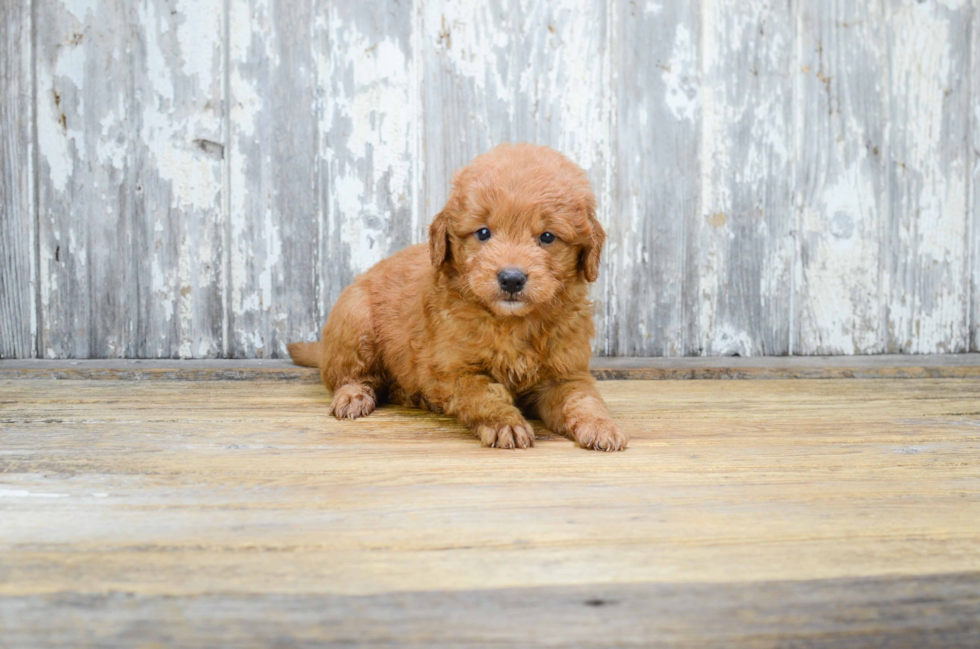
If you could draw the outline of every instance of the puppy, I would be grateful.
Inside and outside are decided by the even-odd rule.
[[[333,392],[331,410],[338,419],[353,419],[370,414],[384,395],[394,403],[417,406],[452,415],[475,432],[484,445],[497,448],[527,448],[534,445],[534,430],[524,415],[538,416],[551,431],[570,436],[584,448],[606,451],[624,450],[628,438],[611,418],[589,372],[590,340],[594,333],[588,283],[596,281],[605,234],[595,215],[595,198],[584,170],[547,146],[500,145],[457,172],[447,204],[430,225],[428,244],[413,245],[378,263],[342,292],[327,320],[319,343],[291,343],[287,349],[296,364],[320,368],[323,384]]]

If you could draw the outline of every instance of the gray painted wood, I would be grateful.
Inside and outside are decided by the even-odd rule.
[[[163,357],[216,355],[221,350],[221,188],[221,89],[222,15],[216,3],[172,3],[161,0],[135,5],[37,0],[38,27],[37,94],[40,289],[41,301],[40,351],[44,357]]]
[[[883,276],[884,253],[880,234],[886,223],[888,189],[884,79],[888,69],[887,47],[884,41],[884,14],[881,4],[856,1],[802,3],[797,23],[799,64],[793,74],[798,89],[797,108],[799,153],[795,171],[798,249],[795,284],[796,324],[794,351],[804,354],[882,353],[886,345]]]
[[[795,148],[793,76],[796,67],[793,4],[756,0],[734,3],[717,0],[704,0],[701,5],[702,60],[701,185],[701,215],[692,226],[698,229],[698,272],[701,286],[699,318],[700,352],[711,355],[760,355],[788,353],[792,311],[793,220],[791,202],[791,166]]]
[[[831,354],[977,351],[980,316],[980,165],[977,3],[958,0],[821,0],[803,3],[591,0],[586,2],[420,0],[373,3],[190,0],[114,4],[72,0],[4,2],[3,121],[0,352],[4,357],[282,357],[288,340],[316,337],[333,302],[355,275],[402,246],[424,240],[427,224],[443,205],[453,170],[498,142],[524,140],[550,144],[579,162],[591,175],[609,237],[596,297],[597,353],[605,355]],[[38,18],[35,50],[29,26],[30,7]]]
[[[889,74],[884,87],[888,94],[889,144],[889,192],[890,214],[881,241],[886,250],[888,352],[959,352],[968,349],[970,243],[967,211],[970,162],[975,155],[969,143],[970,111],[970,29],[971,5],[957,0],[919,2],[892,0],[886,3],[886,34],[889,58]]]
[[[701,120],[698,11],[696,3],[639,3],[621,0],[612,5],[611,56],[616,100],[613,131],[611,189],[607,244],[599,286],[598,351],[605,355],[690,355],[699,353],[698,312],[700,281],[696,243],[701,171],[698,156]]]
[[[132,50],[132,30],[136,29],[135,12],[117,3],[69,3],[56,0],[35,1],[36,15],[45,17],[37,25],[37,93],[39,253],[41,293],[40,352],[43,357],[129,357],[137,354],[138,255],[132,254],[137,244],[136,202],[139,183],[137,167],[132,162],[136,155],[136,96],[133,84],[138,54]]]
[[[316,298],[317,255],[320,211],[317,199],[317,165],[316,62],[314,58],[315,14],[312,2],[250,0],[229,3],[230,69],[229,234],[228,355],[244,357],[278,356],[285,352],[285,345],[322,325]]]
[[[972,22],[970,69],[970,105],[972,144],[970,190],[969,200],[971,224],[969,239],[972,243],[971,254],[971,299],[969,325],[970,351],[980,351],[980,203],[977,199],[980,191],[980,139],[980,83],[977,79],[977,74],[980,69],[980,2],[973,0],[971,6],[973,11]]]
[[[136,355],[140,357],[212,357],[223,353],[223,325],[224,269],[221,262],[226,220],[222,211],[224,140],[223,10],[219,3],[187,1],[176,3],[157,0],[139,4],[134,19],[137,26],[130,47],[136,56],[134,122],[137,130],[132,164],[136,169],[136,194],[134,198],[138,298]]]
[[[0,125],[0,358],[25,358],[35,356],[36,310],[33,173],[33,97],[31,4],[29,0],[11,0],[0,3]]]

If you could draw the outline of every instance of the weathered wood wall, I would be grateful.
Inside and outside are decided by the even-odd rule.
[[[829,354],[980,351],[980,211],[974,198],[980,185],[980,19],[977,0],[645,0],[414,0],[347,2],[332,0],[0,0],[0,357],[282,357],[287,340],[315,337],[333,301],[353,276],[400,247],[424,239],[428,220],[442,207],[452,170],[497,142],[525,140],[551,144],[579,162],[592,177],[610,237],[597,289],[598,353],[609,355]]]

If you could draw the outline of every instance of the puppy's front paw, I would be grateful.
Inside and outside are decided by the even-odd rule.
[[[515,425],[508,425],[482,424],[477,426],[476,433],[481,440],[484,446],[505,449],[520,448],[524,449],[534,446],[535,435],[532,426],[525,421]]]
[[[582,447],[602,451],[620,451],[625,449],[628,443],[628,437],[611,419],[596,419],[575,422],[572,430],[574,438]]]
[[[348,419],[352,420],[370,414],[376,407],[376,398],[374,390],[369,386],[361,384],[347,384],[336,388],[331,404],[331,413],[339,419]]]

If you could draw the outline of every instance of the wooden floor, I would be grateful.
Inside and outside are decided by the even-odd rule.
[[[633,438],[626,453],[590,453],[542,430],[537,448],[520,452],[484,449],[452,419],[389,406],[357,422],[336,422],[327,416],[328,394],[317,384],[300,381],[137,381],[17,379],[0,381],[0,647],[293,645],[446,646],[980,646],[980,378],[887,380],[607,381],[599,383],[614,415]]]

